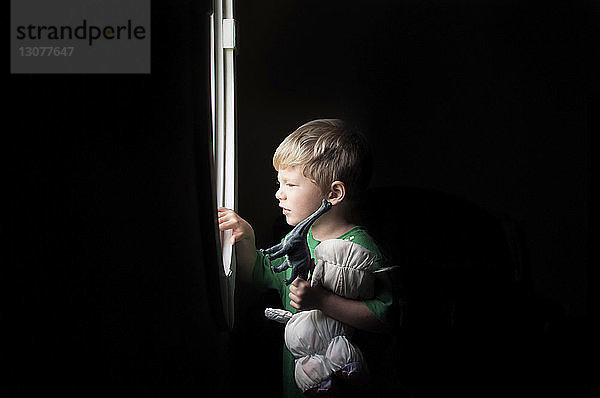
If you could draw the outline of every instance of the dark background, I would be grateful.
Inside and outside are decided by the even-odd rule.
[[[376,158],[373,187],[407,186],[433,189],[455,195],[512,220],[520,228],[537,316],[541,319],[539,336],[546,344],[539,352],[559,353],[549,365],[532,362],[549,375],[532,379],[530,391],[567,391],[571,397],[599,394],[587,360],[597,357],[597,272],[590,266],[595,255],[590,240],[592,140],[598,129],[598,52],[599,6],[594,2],[542,2],[528,1],[359,3],[302,1],[240,2],[236,3],[239,213],[254,225],[259,248],[279,240],[274,227],[282,223],[274,198],[274,175],[270,157],[281,139],[301,124],[317,117],[345,117],[358,122],[371,141]],[[264,304],[277,305],[277,298],[238,285],[237,325],[231,333],[223,329],[215,287],[214,216],[209,191],[207,58],[207,4],[179,1],[152,7],[152,75],[9,75],[4,149],[6,166],[3,268],[6,296],[2,319],[10,331],[3,345],[9,367],[5,396],[30,396],[54,391],[63,395],[170,396],[232,395],[238,388],[277,397],[282,330],[261,318]],[[392,204],[396,198],[383,195],[381,200]]]
[[[236,9],[238,23],[237,76],[240,178],[239,189],[239,212],[256,228],[258,247],[268,247],[280,239],[282,219],[274,197],[276,176],[271,164],[272,153],[283,138],[301,124],[317,117],[342,117],[357,122],[370,139],[376,159],[372,187],[382,188],[382,208],[403,201],[392,195],[391,186],[405,186],[442,191],[482,207],[497,217],[508,218],[518,229],[527,283],[533,299],[526,317],[537,319],[528,343],[523,329],[518,345],[540,344],[530,354],[517,350],[503,377],[507,379],[522,371],[532,394],[591,396],[589,360],[598,341],[591,331],[597,326],[597,275],[591,267],[592,246],[588,240],[591,192],[591,141],[598,128],[598,3],[589,2],[481,1],[335,2],[299,1],[263,4],[239,2]],[[258,294],[253,302],[241,286],[237,334],[277,337],[276,326],[261,321],[262,307],[278,305],[277,297]],[[271,353],[271,362],[279,359],[278,345],[264,339],[255,352]],[[529,354],[529,368],[516,370]],[[247,379],[255,379],[263,372],[258,370]]]
[[[3,376],[2,395],[25,397],[53,394],[63,396],[181,397],[226,395],[231,391],[226,379],[228,338],[219,309],[215,232],[216,210],[210,191],[209,162],[208,19],[210,2],[180,1],[152,4],[152,73],[148,75],[8,75],[6,144],[2,147],[6,164],[4,229],[7,248],[3,253],[3,270],[9,274],[1,280],[10,293],[3,304],[3,325],[8,327],[8,336],[3,341],[3,360],[8,370]]]

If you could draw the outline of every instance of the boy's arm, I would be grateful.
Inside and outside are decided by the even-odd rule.
[[[386,325],[378,319],[363,301],[344,298],[320,287],[313,287],[306,281],[298,277],[290,286],[290,305],[299,310],[319,309],[326,315],[339,321],[361,330],[379,333],[388,331]]]
[[[248,240],[242,240],[235,243],[236,257],[240,276],[241,280],[247,283],[251,283],[253,278],[252,277],[253,268],[257,258],[257,251],[255,245],[255,243]]]
[[[257,288],[272,288],[279,289],[283,284],[284,273],[273,273],[270,266],[279,266],[283,262],[284,258],[271,260],[266,257],[256,249],[254,232],[250,224],[230,209],[219,207],[218,212],[219,229],[222,231],[228,230],[232,230],[232,239],[231,243],[235,245],[237,263],[240,280],[246,283],[254,283]]]
[[[324,314],[341,322],[346,323],[358,329],[378,333],[383,333],[388,331],[387,326],[379,320],[363,301],[344,298],[326,290],[321,288],[325,292],[320,309]]]

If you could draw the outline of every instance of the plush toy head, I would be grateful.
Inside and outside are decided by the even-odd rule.
[[[376,254],[355,243],[339,239],[330,239],[322,242],[315,248],[315,256],[318,260],[315,266],[311,280],[312,286],[321,286],[340,296],[351,299],[365,299],[372,298],[374,294],[374,280],[373,273]]]

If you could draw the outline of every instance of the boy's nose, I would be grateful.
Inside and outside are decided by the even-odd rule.
[[[278,189],[275,193],[275,196],[277,200],[282,200],[283,196],[281,190],[282,189]]]

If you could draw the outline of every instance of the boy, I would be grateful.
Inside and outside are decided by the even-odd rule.
[[[365,229],[351,222],[351,205],[367,187],[371,169],[371,157],[368,144],[360,134],[339,119],[320,119],[306,123],[284,139],[274,154],[273,164],[278,173],[279,188],[275,195],[289,225],[294,226],[313,213],[321,204],[322,199],[328,200],[333,206],[330,211],[321,216],[312,226],[307,239],[312,258],[314,258],[314,249],[322,241],[328,239],[347,239],[362,246],[376,254],[376,267],[381,267],[382,257],[378,248]],[[375,299],[360,301],[343,298],[319,287],[312,287],[310,282],[297,278],[287,287],[283,281],[291,276],[291,269],[278,273],[272,272],[271,267],[280,265],[284,259],[270,260],[256,249],[254,231],[248,223],[231,210],[219,207],[219,230],[233,230],[232,242],[236,247],[238,271],[242,280],[251,281],[260,287],[276,289],[280,294],[285,309],[293,313],[302,310],[319,309],[327,316],[361,330],[371,332],[385,332],[393,301],[390,278],[384,273],[376,274]],[[302,397],[294,381],[294,358],[284,345],[284,397]]]

